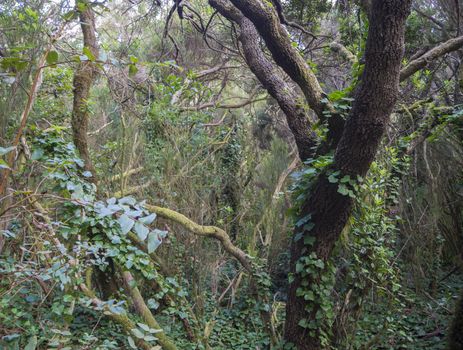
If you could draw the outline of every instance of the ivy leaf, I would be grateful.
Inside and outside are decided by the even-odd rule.
[[[128,197],[124,197],[118,200],[119,204],[135,205],[136,203],[136,199],[130,196],[126,196]]]
[[[129,346],[133,349],[137,349],[137,347],[135,343],[135,342],[132,337],[129,336],[128,339]]]
[[[118,218],[118,222],[121,228],[121,232],[125,235],[131,230],[135,223],[135,221],[133,220],[125,214],[123,214]]]
[[[31,159],[34,160],[38,160],[42,158],[44,154],[44,150],[41,148],[37,148],[32,152]]]
[[[304,238],[304,245],[308,245],[312,246],[315,242],[315,237],[310,235],[306,235]]]
[[[0,169],[11,169],[8,165],[4,160],[0,159]]]
[[[140,222],[146,225],[150,225],[156,218],[156,214],[154,213],[150,214],[150,215],[140,218],[139,219]]]
[[[348,188],[344,185],[340,185],[338,188],[337,192],[345,196],[346,195],[348,195]]]
[[[102,207],[99,211],[98,217],[101,218],[114,214],[114,211],[107,207]]]
[[[325,265],[323,261],[319,259],[315,261],[314,264],[317,267],[321,269],[323,269]]]
[[[161,230],[157,229],[155,229],[154,232],[162,239],[166,237],[168,233],[168,231]]]
[[[134,228],[135,232],[140,240],[144,241],[148,235],[149,231],[149,229],[141,223],[140,222],[136,222],[134,226]]]
[[[313,292],[314,291],[307,291],[304,296],[304,299],[309,301],[313,301],[315,300],[315,296]]]
[[[328,181],[331,183],[337,183],[338,181],[338,179],[332,174],[328,177]]]
[[[158,309],[160,305],[159,302],[158,302],[154,299],[151,298],[147,300],[147,304],[149,308],[154,310]]]
[[[155,341],[159,338],[157,338],[151,335],[146,335],[144,338],[145,341]]]
[[[54,65],[58,62],[59,56],[57,51],[49,51],[46,58],[46,62],[50,65]]]
[[[88,59],[88,60],[92,61],[92,62],[96,60],[96,58],[89,48],[88,47],[84,47],[83,49],[83,53]]]
[[[147,332],[149,332],[150,328],[148,325],[141,323],[137,323],[138,326],[142,329]]]
[[[25,350],[35,350],[38,342],[37,337],[34,335],[30,337],[28,342],[24,349]]]
[[[0,156],[2,156],[10,152],[16,148],[13,146],[9,147],[5,147],[7,148],[0,147]]]
[[[148,247],[148,253],[150,254],[156,250],[159,246],[161,244],[161,240],[159,236],[156,231],[153,231],[149,233],[148,240],[147,249]]]
[[[142,332],[138,329],[132,329],[131,331],[137,338],[142,339],[144,338],[144,336],[143,332]]]
[[[311,219],[311,215],[309,215],[311,214],[307,215],[301,218],[297,221],[295,225],[296,227],[300,227],[306,223]]]

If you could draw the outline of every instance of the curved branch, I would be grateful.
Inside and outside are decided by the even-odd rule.
[[[106,305],[103,301],[96,297],[95,293],[91,290],[83,283],[79,287],[86,296],[91,299],[93,304],[98,307],[103,309],[105,314],[109,316],[112,320],[121,325],[124,330],[128,335],[132,335],[132,329],[136,329],[137,327],[133,321],[125,314],[117,314],[112,312],[107,304]],[[144,350],[151,350],[152,346],[150,345],[142,339],[134,338],[137,345]]]
[[[146,304],[142,295],[140,292],[132,275],[129,271],[123,271],[122,274],[125,289],[129,292],[137,312],[143,319],[150,328],[160,331],[156,336],[160,345],[166,350],[177,350],[176,346],[166,334],[161,327],[154,317],[152,313]]]
[[[213,226],[207,226],[199,225],[182,214],[170,209],[146,204],[146,208],[150,211],[155,213],[160,217],[173,221],[182,226],[189,231],[197,235],[213,238],[221,242],[224,249],[230,254],[235,257],[248,272],[252,273],[253,271],[251,260],[250,256],[233,244],[228,234],[223,229]]]

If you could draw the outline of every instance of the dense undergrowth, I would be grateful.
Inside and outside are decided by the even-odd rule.
[[[309,316],[299,321],[299,331],[321,343],[320,349],[347,350],[449,349],[450,324],[457,314],[453,309],[463,289],[462,261],[463,231],[462,57],[458,48],[431,60],[400,85],[400,97],[366,176],[346,175],[333,168],[336,152],[329,148],[334,118],[346,122],[356,101],[352,96],[363,78],[365,43],[369,29],[367,9],[358,1],[283,1],[288,18],[306,24],[317,36],[287,26],[292,44],[325,89],[323,118],[315,117],[294,83],[275,66],[271,77],[279,78],[299,114],[315,121],[304,135],[316,138],[317,153],[301,162],[297,134],[289,125],[278,95],[250,73],[257,73],[244,57],[241,29],[200,0],[172,8],[167,3],[115,1],[103,4],[79,0],[76,7],[65,2],[19,1],[6,0],[0,9],[0,103],[0,350],[161,349],[241,350],[295,349],[285,338],[286,305],[290,302],[289,285],[299,276],[304,280],[296,292]],[[327,259],[320,258],[312,251],[318,239],[309,233],[317,226],[302,208],[321,180],[334,187],[337,200],[351,200],[346,222]],[[416,52],[454,33],[455,19],[441,1],[421,0],[407,20],[404,66],[414,61]],[[76,34],[84,13],[96,15],[96,52]],[[77,77],[88,67],[95,69],[95,76],[87,80],[88,95],[79,97]],[[293,262],[290,246],[303,241],[306,255]],[[271,54],[260,36],[254,49],[270,60]],[[429,24],[428,11],[438,11],[442,26]],[[76,139],[77,131],[83,131],[88,160]],[[89,129],[74,119],[83,113]],[[28,100],[32,107],[26,114],[23,108]],[[183,18],[179,7],[192,14]],[[76,99],[85,106],[76,110]]]

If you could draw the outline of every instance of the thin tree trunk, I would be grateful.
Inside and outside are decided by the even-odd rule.
[[[92,60],[88,59],[80,63],[75,73],[73,82],[74,92],[72,119],[73,141],[80,155],[84,162],[85,169],[92,173],[91,181],[96,183],[96,174],[90,156],[88,146],[88,139],[87,135],[89,119],[88,105],[88,100],[90,96],[90,89],[97,75],[97,68],[95,64]],[[77,5],[84,5],[84,9],[79,11],[79,15],[83,37],[84,48],[89,50],[96,60],[99,56],[99,52],[96,38],[95,23],[94,15],[89,4],[79,1]]]

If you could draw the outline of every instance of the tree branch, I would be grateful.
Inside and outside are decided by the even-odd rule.
[[[463,47],[463,36],[459,36],[459,37],[451,39],[431,49],[426,53],[422,55],[416,59],[408,63],[408,65],[401,70],[400,75],[400,80],[402,81],[408,78],[419,70],[424,68],[432,61],[446,54],[457,50]]]
[[[297,95],[281,76],[279,69],[267,58],[261,48],[259,40],[259,35],[253,23],[248,19],[235,7],[227,0],[209,0],[210,5],[220,12],[220,14],[229,20],[238,24],[240,28],[240,34],[239,39],[242,45],[243,52],[247,63],[249,67],[269,93],[275,99],[286,116],[288,124],[295,138],[300,157],[304,160],[310,158],[313,154],[313,150],[317,142],[316,136],[312,130],[312,124],[307,110],[303,107],[303,103],[297,101]]]
[[[282,25],[274,7],[259,0],[230,0],[242,13],[246,17],[251,21],[264,40],[275,61],[302,90],[310,107],[316,112],[320,119],[324,119],[323,111],[326,109],[326,105],[321,101],[325,95],[314,73],[295,47],[293,47],[290,39],[286,30]]]
[[[148,210],[156,214],[160,217],[173,221],[187,229],[189,231],[197,235],[213,238],[221,242],[224,249],[230,254],[235,257],[248,272],[252,274],[253,270],[250,256],[233,244],[228,234],[224,230],[214,226],[203,226],[196,223],[182,214],[170,209],[151,205],[145,205]]]

